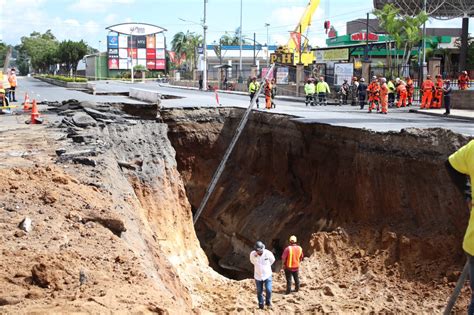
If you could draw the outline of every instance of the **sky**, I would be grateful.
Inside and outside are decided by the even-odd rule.
[[[19,44],[21,37],[36,31],[43,32],[50,29],[59,40],[84,40],[91,46],[104,51],[106,47],[107,26],[127,22],[143,22],[157,25],[167,29],[166,35],[168,46],[175,33],[189,31],[202,34],[203,0],[30,0],[0,0],[0,40],[8,44]],[[257,43],[267,44],[267,29],[264,24],[269,22],[268,35],[270,44],[285,44],[289,38],[289,31],[294,30],[309,0],[242,0],[243,19],[242,28],[244,37],[252,38],[255,31]],[[314,15],[312,23],[307,34],[311,46],[325,46],[325,32],[322,26],[325,20],[331,21],[340,35],[345,33],[345,22],[353,19],[366,17],[366,13],[373,10],[373,0],[321,0],[321,4]],[[232,34],[240,24],[240,0],[207,0],[208,45],[226,33]],[[431,20],[428,27],[461,27],[461,20],[446,21]],[[471,18],[470,33],[474,31],[474,24]]]

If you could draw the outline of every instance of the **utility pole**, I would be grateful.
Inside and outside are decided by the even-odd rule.
[[[299,51],[299,64],[303,63],[302,62],[302,51],[301,47],[302,31],[302,26],[300,23],[299,28],[299,40],[300,40],[298,49]]]
[[[242,80],[243,83],[242,72],[242,11],[243,13],[242,4],[242,0],[240,2],[240,19],[239,38],[240,49],[239,58],[239,84]]]
[[[206,91],[208,86],[207,81],[207,53],[206,34],[207,29],[206,20],[206,10],[207,0],[204,0],[204,9],[203,28],[203,60],[204,58],[203,65],[203,90]]]
[[[101,40],[99,40],[99,45],[98,62],[98,79],[101,80]]]
[[[269,66],[269,28],[270,24],[269,23],[265,23],[265,27],[267,28],[267,48],[266,57],[267,61],[266,63],[268,69]]]
[[[134,79],[133,62],[133,30],[130,34],[131,46],[130,52],[131,68],[131,83],[134,83]]]
[[[253,38],[253,43],[254,41],[253,50],[253,66],[256,66],[256,34],[254,31]]]
[[[420,88],[424,79],[425,74],[426,54],[426,23],[425,21],[423,25],[422,38],[422,50],[423,48],[422,57],[420,71],[419,84]],[[424,0],[424,5],[423,9],[425,12],[426,14],[427,4],[427,0]]]
[[[369,50],[369,17],[369,13],[367,13],[366,24],[366,45],[364,53],[364,59],[367,63],[369,60],[368,54]]]

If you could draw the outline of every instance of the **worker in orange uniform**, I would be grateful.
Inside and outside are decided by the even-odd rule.
[[[289,239],[289,246],[286,247],[282,255],[282,261],[284,264],[284,270],[287,283],[286,294],[289,294],[291,291],[292,282],[292,278],[294,278],[295,284],[295,292],[298,292],[300,287],[299,274],[299,269],[300,263],[303,259],[303,251],[301,247],[297,244],[297,240],[296,236],[292,235]]]
[[[266,109],[271,109],[272,107],[272,85],[270,81],[271,80],[266,79],[264,90],[266,105]]]
[[[407,93],[407,106],[411,106],[413,104],[414,88],[414,83],[410,76],[408,76],[405,78]]]
[[[404,82],[398,78],[396,80],[396,85],[398,97],[397,108],[404,107],[406,107],[407,97],[407,91],[406,87],[405,82]]]
[[[386,82],[387,82],[386,78],[381,78],[380,81],[380,91],[381,113],[383,114],[387,114],[388,112],[388,96],[389,90]]]
[[[379,111],[380,93],[380,86],[375,75],[372,78],[372,82],[370,83],[368,87],[369,97],[369,103],[368,101],[369,108],[368,112],[371,113],[373,109],[377,108],[377,111]]]
[[[443,94],[443,89],[444,83],[440,74],[436,75],[435,89],[434,96],[432,102],[432,108],[441,108],[442,104]]]
[[[17,85],[17,81],[16,72],[14,68],[12,68],[9,76],[8,77],[8,81],[10,85],[10,87],[9,98],[10,102],[16,102],[16,92],[15,92]]]
[[[434,88],[434,84],[432,80],[430,74],[429,76],[428,74],[426,79],[422,84],[422,89],[423,93],[422,102],[420,108],[425,109],[423,108],[429,109],[430,107],[433,95]]]
[[[470,79],[468,75],[467,71],[463,71],[458,78],[458,84],[459,90],[465,90],[469,87]]]

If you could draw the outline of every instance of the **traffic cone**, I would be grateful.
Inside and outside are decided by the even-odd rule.
[[[23,111],[27,111],[31,109],[30,106],[29,101],[29,97],[27,92],[25,92],[25,100],[24,102]]]
[[[39,118],[39,113],[36,101],[37,100],[33,99],[32,106],[31,120],[31,124],[36,124],[40,122],[36,120],[40,119]]]

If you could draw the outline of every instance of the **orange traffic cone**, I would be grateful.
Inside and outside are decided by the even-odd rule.
[[[27,111],[31,109],[30,106],[29,101],[29,97],[27,92],[25,92],[25,100],[24,102],[23,111]]]
[[[31,124],[38,124],[37,119],[39,119],[39,113],[36,101],[37,100],[33,99],[32,106],[31,120]]]

